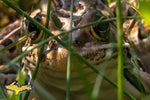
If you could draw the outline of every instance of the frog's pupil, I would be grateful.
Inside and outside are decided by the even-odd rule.
[[[95,21],[96,21],[100,19],[102,16],[103,18],[103,15],[99,13],[97,13],[96,15],[95,13],[94,20]]]
[[[100,31],[104,31],[108,29],[109,27],[109,23],[107,22],[102,22],[104,23],[100,23],[94,26],[96,27],[93,28],[100,30]],[[103,15],[99,13],[97,13],[94,18],[94,21],[98,21],[102,16],[103,18]],[[107,18],[105,18],[100,19],[103,20]]]
[[[39,28],[38,29],[36,25],[30,22],[29,24],[28,31],[30,32],[37,31],[35,32],[40,33],[40,29]],[[35,16],[34,19],[40,23],[41,23],[41,19],[40,16]]]

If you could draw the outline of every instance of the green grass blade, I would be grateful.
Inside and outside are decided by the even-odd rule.
[[[18,68],[14,63],[15,63],[15,62],[10,65],[8,66],[8,67],[6,65],[2,70],[1,68],[0,73],[1,75],[3,71],[4,71],[9,67],[10,66],[11,66],[12,70],[13,68],[15,72],[18,72]],[[0,53],[0,59],[6,63],[6,64],[10,63],[10,60],[2,53]]]
[[[42,54],[44,50],[44,44],[42,44],[39,55],[38,56],[38,60],[36,65],[35,70],[33,74],[32,80],[35,80],[38,70],[40,62],[42,58]],[[47,12],[46,23],[45,27],[48,28],[49,22],[50,10],[51,4],[51,0],[48,0],[48,8]],[[41,40],[45,40],[46,38],[46,33],[43,34],[43,39]]]
[[[23,37],[24,29],[24,16],[22,19],[22,23],[21,36],[20,35],[21,39]],[[20,55],[22,52],[23,43],[21,41],[20,46]],[[22,69],[22,59],[20,59],[20,69]]]
[[[122,15],[122,11],[121,0],[117,0],[117,35],[118,49],[118,100],[123,100],[123,30]]]
[[[22,69],[22,60],[21,58],[19,64],[20,62],[20,64],[18,72],[18,85],[23,85],[25,82],[25,77],[21,71]],[[24,16],[22,19],[22,23],[21,36],[19,37],[23,37],[24,29]],[[22,54],[22,50],[23,44],[21,41],[20,48],[20,54]],[[22,100],[22,94],[23,93],[19,94],[18,99],[15,100]]]
[[[31,34],[28,34],[20,38],[16,41],[12,43],[0,50],[0,53],[2,53],[7,50],[13,47],[18,44],[22,43],[24,41],[30,36],[34,33],[29,33]]]
[[[4,90],[4,87],[0,81],[0,89],[1,93],[0,94],[0,100],[8,100],[8,97],[7,92],[8,91]]]
[[[35,69],[33,73],[32,79],[33,83],[35,79],[36,78],[39,67],[42,57],[42,56],[44,49],[44,44],[42,44],[38,57],[37,63],[36,64]],[[48,28],[49,22],[50,12],[51,4],[51,0],[48,0],[48,5],[47,14],[45,27]],[[28,92],[25,96],[24,100],[28,100],[27,99],[30,93]],[[46,38],[46,33],[43,34],[43,39],[41,40],[45,40]]]
[[[72,54],[72,61],[75,65],[78,73],[80,77],[82,83],[86,93],[89,99],[89,100],[93,100],[93,97],[91,96],[92,92],[92,88],[87,76],[86,75],[83,69],[82,65],[80,61],[76,55]]]
[[[100,88],[103,80],[103,76],[102,78],[99,74],[96,79],[96,81],[94,85],[92,93],[92,98],[93,96],[94,100],[97,100],[98,94],[100,92]],[[106,52],[106,57],[107,57],[105,62],[101,64],[102,68],[101,67],[101,72],[104,76],[105,72],[106,68],[107,69],[109,59],[110,59],[113,52],[113,50],[110,50],[110,52],[109,50],[107,54]]]
[[[135,64],[135,70],[137,74],[138,75],[134,75],[139,79],[137,81],[139,82],[135,83],[135,85],[136,83],[139,88],[141,92],[142,100],[145,100],[146,94],[145,96],[145,91],[141,85],[141,81],[140,72],[140,66],[139,66],[137,58],[138,58],[136,54],[136,52],[134,48],[134,43],[133,43],[129,34],[130,34],[132,27],[131,29],[131,25],[127,30],[128,30],[127,33],[129,36],[129,41],[131,48],[131,53],[133,60],[133,61]],[[135,23],[134,22],[134,24],[135,24]]]
[[[69,40],[68,45],[69,49],[68,50],[68,54],[67,67],[66,80],[67,80],[66,84],[67,82],[66,87],[66,100],[69,100],[70,98],[70,74],[71,60],[71,52],[72,38],[72,33],[70,33],[69,36]],[[71,11],[70,18],[70,31],[72,29],[73,19],[73,12],[74,0],[71,0],[71,4],[70,13]]]
[[[38,89],[37,90],[40,94],[44,94],[42,95],[44,96],[46,100],[55,100],[55,99],[50,93],[49,95],[49,91],[48,93],[36,80],[34,83],[34,89]]]

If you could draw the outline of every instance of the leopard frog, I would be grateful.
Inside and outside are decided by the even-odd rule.
[[[116,46],[116,28],[115,23],[111,22],[104,22],[106,23],[101,23],[77,30],[72,32],[72,47],[77,53],[85,58],[90,63],[99,71],[100,71],[107,77],[114,82],[117,83],[117,58],[118,54]],[[66,97],[65,92],[66,94],[66,74],[67,64],[68,50],[54,40],[51,40],[49,43],[45,44],[45,46],[36,80],[35,83],[37,82],[49,93],[53,95],[56,100],[64,100]],[[93,88],[97,80],[100,79],[98,74],[94,72],[94,71],[81,61],[72,53],[71,66],[70,100],[87,100],[88,96],[86,92],[82,83],[81,77],[78,70],[83,70],[86,77],[89,85]],[[91,22],[99,20],[100,21],[110,17],[114,17],[111,11],[102,1],[98,0],[93,0],[89,2],[85,0],[75,0],[75,7],[81,7],[80,11],[79,10],[74,13],[74,26],[82,25]],[[124,53],[124,67],[125,71],[124,76],[124,90],[135,97],[137,100],[141,100],[139,88],[133,83],[137,82],[135,75],[136,73],[134,68],[135,66],[130,53],[129,46],[125,44],[123,49]],[[51,18],[50,19],[49,27],[51,32],[56,35],[60,33],[63,30],[69,30],[69,25],[70,21],[68,15],[69,17],[69,13],[68,9],[70,2],[67,0],[62,0],[60,1],[66,1],[62,3],[64,9],[60,9],[57,13],[59,18],[63,24],[63,26],[61,30],[57,28],[56,23],[53,22]],[[110,100],[112,99],[117,100],[117,89],[105,80],[103,79],[98,92],[97,99],[104,100]],[[27,73],[31,77],[36,65],[40,48],[36,48],[25,57],[23,59],[23,72]],[[23,51],[26,51],[36,46],[41,40],[39,36],[42,32],[41,30],[31,23],[30,23],[28,28],[29,32],[35,32],[35,34],[28,38],[23,48]],[[47,99],[35,88],[30,95],[30,99],[33,98],[40,100]],[[45,24],[44,20],[46,15],[42,12],[35,16],[34,19],[35,19],[42,24]],[[66,36],[63,36],[58,38],[67,43]],[[145,88],[145,83],[143,86],[147,94],[150,92],[149,88]],[[124,100],[129,100],[129,97],[124,96]],[[77,69],[79,65],[82,69]],[[55,3],[60,0],[54,0]],[[142,69],[140,73],[143,73]],[[84,15],[81,17],[79,16]]]
[[[116,44],[116,28],[113,22],[107,22],[80,29],[72,32],[72,47],[78,54],[82,56],[94,66],[98,71],[103,71],[105,76],[112,80],[113,82],[117,83],[117,59],[118,55],[117,48],[112,44]],[[45,48],[43,54],[36,80],[46,91],[54,96],[58,100],[64,100],[66,97],[65,92],[66,94],[66,80],[67,82],[66,76],[67,64],[68,50],[60,44],[55,41],[55,43],[50,41],[48,44],[45,44]],[[87,79],[92,88],[93,88],[96,80],[98,76],[94,71],[81,61],[77,59],[73,53],[72,56],[71,63],[71,67],[70,100],[87,100],[88,98],[81,80],[81,77],[78,72],[77,66],[81,66],[81,68],[84,72]],[[99,20],[100,21],[107,18],[111,16],[111,11],[109,16],[109,13],[107,12],[111,10],[105,5],[101,2],[95,7],[101,6],[95,10],[90,9],[84,13],[79,22],[78,25],[82,25],[91,22]],[[112,99],[117,100],[117,89],[105,80],[102,80],[102,84],[101,84],[97,98],[99,100],[110,100]],[[29,73],[31,76],[35,68],[37,61],[40,48],[36,48],[31,52],[24,58],[24,66],[23,71]],[[132,85],[133,80],[128,79],[130,74],[125,74],[124,83],[124,90],[132,95],[138,100],[140,100],[140,93],[136,86]],[[124,66],[128,73],[129,72],[134,73],[134,69],[135,65],[133,63],[132,58],[127,45],[123,48],[124,54]],[[27,40],[26,44],[23,48],[24,52],[36,46],[38,42],[34,42],[32,37]],[[35,89],[29,98],[35,98],[41,100],[46,98],[40,94],[40,92]],[[50,28],[52,33],[58,34],[62,31],[55,29],[51,24]],[[125,100],[129,100],[129,97],[124,96]],[[64,41],[64,37],[58,37],[63,41]],[[60,19],[62,18],[59,15],[60,21],[65,21]],[[52,44],[54,46],[48,46]],[[132,71],[128,71],[129,68]]]

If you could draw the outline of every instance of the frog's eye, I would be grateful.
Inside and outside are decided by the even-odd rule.
[[[34,32],[35,33],[33,37],[32,38],[34,42],[35,40],[35,42],[39,40],[42,36],[43,35],[43,31],[40,29],[34,24],[30,22],[29,21],[28,31],[30,32]],[[42,23],[42,17],[44,16],[45,17],[43,14],[39,13],[33,18],[37,21],[37,22]]]
[[[102,41],[108,41],[109,37],[109,23],[107,22],[102,22],[104,23],[100,23],[93,25],[90,26],[90,33],[96,38]],[[105,19],[106,19],[102,14],[98,13],[96,13],[94,17],[94,21],[101,21]]]
[[[40,32],[40,31],[35,24],[34,24],[30,22],[29,21],[28,31],[30,32],[37,31],[35,32]],[[40,23],[41,23],[41,16],[37,15],[33,18]]]

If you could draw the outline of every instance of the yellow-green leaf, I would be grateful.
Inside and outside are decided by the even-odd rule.
[[[139,0],[139,10],[141,14],[141,16],[149,26],[150,24],[150,0]]]

